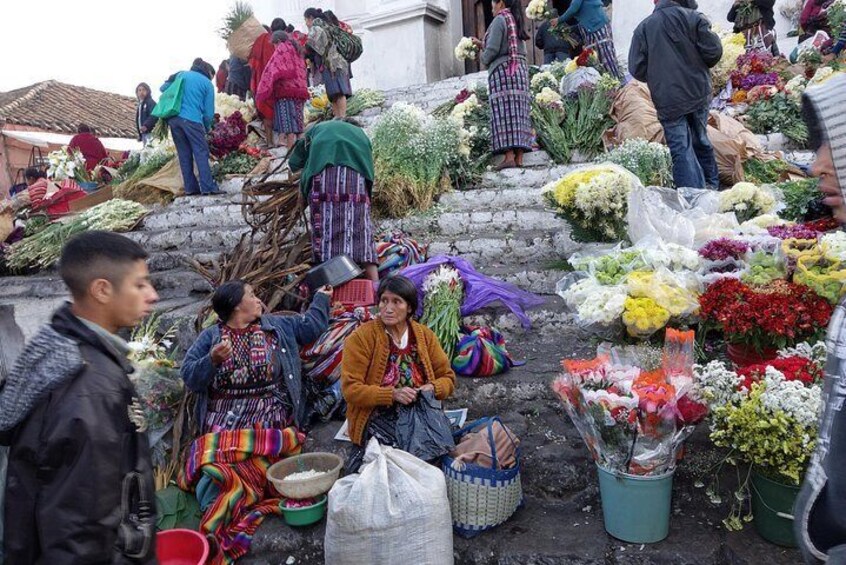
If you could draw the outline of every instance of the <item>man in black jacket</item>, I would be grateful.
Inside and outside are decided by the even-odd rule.
[[[691,0],[657,0],[654,12],[637,27],[634,33],[629,55],[629,70],[634,78],[647,83],[672,156],[674,181],[677,187],[719,188],[718,171],[713,149],[707,135],[708,111],[712,95],[712,86],[709,69],[717,64],[722,56],[722,44],[703,15],[688,7]]]
[[[62,253],[59,271],[72,296],[72,302],[61,307],[26,347],[0,391],[0,441],[10,447],[6,491],[4,546],[6,561],[11,564],[155,563],[155,516],[152,468],[143,418],[128,375],[132,372],[127,345],[116,333],[120,328],[136,326],[150,312],[158,297],[151,284],[144,250],[128,238],[109,232],[87,232],[69,241]]]

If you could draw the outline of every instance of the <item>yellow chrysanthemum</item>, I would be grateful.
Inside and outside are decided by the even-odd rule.
[[[645,337],[657,331],[665,326],[670,318],[670,313],[650,298],[640,298],[630,297],[626,299],[622,320],[626,327],[629,334],[635,337]]]

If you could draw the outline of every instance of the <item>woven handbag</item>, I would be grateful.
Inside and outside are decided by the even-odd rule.
[[[472,538],[507,521],[519,507],[523,505],[523,496],[520,472],[520,453],[519,442],[503,424],[498,417],[478,419],[453,434],[457,445],[467,433],[483,431],[488,434],[492,468],[458,460],[450,455],[444,456],[442,460],[442,469],[446,479],[447,491],[450,502],[454,531],[461,537]],[[498,469],[497,449],[493,428],[493,423],[500,423],[516,453],[516,461],[513,467],[505,469]]]

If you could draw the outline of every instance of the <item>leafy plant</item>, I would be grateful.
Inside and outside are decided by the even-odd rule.
[[[549,108],[544,108],[537,104],[532,104],[532,117],[540,144],[550,155],[556,163],[565,164],[571,161],[573,153],[577,150],[586,158],[591,159],[604,151],[603,134],[614,123],[609,114],[612,102],[611,97],[604,89],[581,88],[575,97],[568,97],[563,100],[563,110],[559,111]]]
[[[230,10],[224,18],[222,27],[218,31],[219,36],[223,39],[228,40],[232,33],[236,30],[248,19],[254,15],[252,7],[246,2],[240,1],[236,1]]]
[[[240,175],[250,173],[255,167],[260,159],[240,151],[233,151],[212,165],[212,173],[216,181],[220,181],[227,175]]]
[[[756,184],[773,184],[781,180],[783,174],[789,169],[789,165],[784,161],[777,159],[766,161],[753,157],[744,162],[743,168],[746,181]]]
[[[664,145],[640,139],[630,139],[607,154],[607,160],[623,167],[635,174],[645,186],[673,187],[672,161],[669,149]]]
[[[785,208],[779,213],[783,218],[790,221],[803,221],[811,206],[820,198],[819,185],[819,179],[815,178],[808,178],[795,181],[788,181],[776,185],[783,193]]]
[[[746,124],[754,133],[765,134],[780,132],[792,141],[804,146],[808,139],[808,130],[801,115],[800,107],[785,94],[780,92],[767,99],[763,99],[751,105],[746,115]]]

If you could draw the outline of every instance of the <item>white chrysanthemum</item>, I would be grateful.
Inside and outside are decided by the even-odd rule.
[[[694,374],[695,388],[699,397],[706,402],[711,410],[718,407],[727,405],[739,400],[743,395],[737,390],[742,380],[737,373],[729,369],[723,362],[715,360],[710,362],[706,365],[694,365]]]
[[[807,429],[815,429],[818,424],[822,405],[822,391],[819,385],[807,386],[798,381],[787,381],[781,372],[772,367],[767,367],[763,381],[767,387],[761,396],[761,401],[764,407],[774,413],[781,411]]]

